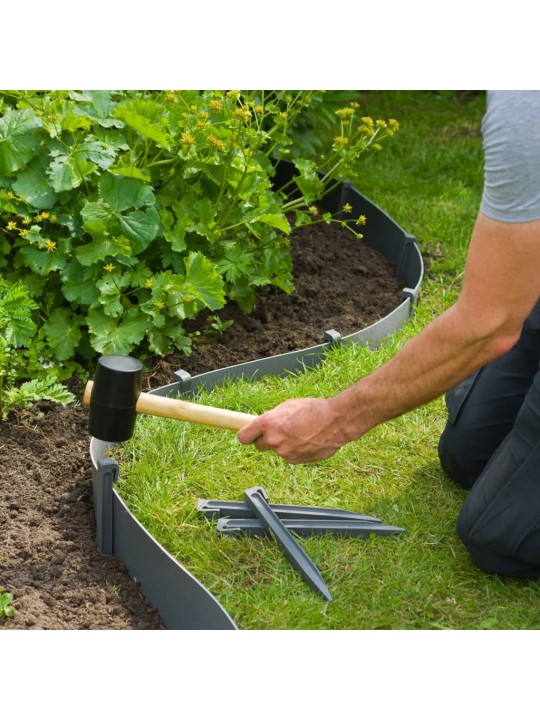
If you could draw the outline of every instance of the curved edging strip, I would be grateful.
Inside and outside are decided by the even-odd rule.
[[[139,522],[123,502],[114,488],[119,472],[119,464],[105,455],[112,444],[92,438],[90,444],[97,546],[102,552],[114,555],[126,564],[131,577],[139,582],[148,600],[157,611],[167,629],[238,629],[234,622],[215,597],[185,568],[162,547]],[[388,215],[357,191],[351,183],[344,182],[330,193],[323,208],[337,215],[347,202],[352,208],[352,218],[364,214],[369,219],[364,231],[364,242],[388,258],[395,265],[395,276],[404,280],[401,303],[391,313],[375,323],[353,334],[343,337],[335,329],[321,330],[323,342],[316,346],[211,371],[194,377],[181,369],[175,372],[176,382],[152,391],[156,395],[182,395],[189,397],[201,389],[210,389],[225,380],[243,378],[254,380],[263,376],[303,371],[320,363],[328,349],[337,342],[366,344],[373,347],[398,330],[410,316],[418,298],[424,270],[422,257],[414,237],[404,232]]]
[[[92,473],[97,546],[103,552],[117,557],[127,566],[130,576],[140,584],[148,600],[158,612],[165,626],[170,629],[194,630],[198,629],[211,630],[237,629],[235,623],[213,595],[184,567],[162,547],[129,510],[114,488],[119,470],[117,462],[105,457],[107,450],[115,443],[108,443],[92,438],[90,448],[92,463]]]

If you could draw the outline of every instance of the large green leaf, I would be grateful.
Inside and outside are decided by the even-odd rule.
[[[53,312],[49,318],[44,324],[44,330],[48,341],[56,356],[60,360],[66,360],[73,356],[82,336],[80,327],[84,321],[82,318],[75,315],[69,310],[65,308],[58,308]]]
[[[120,213],[130,208],[134,208],[139,209],[145,206],[151,206],[155,204],[155,199],[152,187],[137,178],[127,177],[120,175],[115,175],[109,172],[102,175],[99,182],[99,187],[100,195],[104,202],[114,211]]]
[[[186,334],[180,323],[175,320],[168,320],[161,330],[151,326],[147,333],[149,347],[151,351],[160,355],[164,355],[171,350],[172,345],[186,355],[189,355],[191,351],[191,340]]]
[[[94,279],[96,272],[94,267],[84,267],[73,257],[61,274],[62,280],[62,288],[64,296],[69,302],[75,302],[84,306],[89,306],[95,302],[99,296],[99,292],[94,283]]]
[[[235,283],[244,275],[248,275],[254,271],[254,259],[253,255],[249,250],[245,250],[241,245],[230,242],[223,256],[216,263],[221,274],[225,276],[228,283]]]
[[[151,302],[148,302],[140,305],[140,309],[147,314],[152,318],[152,329],[158,329],[163,327],[165,323],[166,319],[165,315]]]
[[[121,230],[133,243],[133,251],[135,255],[143,251],[156,236],[159,228],[159,216],[155,208],[150,208],[143,212],[138,210],[126,215],[119,214],[117,219]]]
[[[317,172],[317,167],[313,161],[298,158],[293,162],[301,174],[294,177],[295,181],[303,196],[306,205],[310,205],[320,198],[324,191],[324,185]]]
[[[106,259],[114,258],[118,255],[122,255],[127,256],[131,255],[131,247],[129,241],[124,237],[121,236],[113,238],[104,238],[95,240],[83,246],[78,247],[75,252],[76,257],[81,265],[88,266]]]
[[[114,275],[108,275],[99,279],[96,283],[96,285],[100,292],[99,298],[99,302],[102,306],[106,314],[112,317],[120,317],[124,311],[124,307],[122,303],[122,290],[129,285],[130,277],[129,273],[121,274],[115,271]]]
[[[256,221],[262,222],[276,228],[280,230],[286,234],[289,234],[291,230],[290,225],[286,217],[282,215],[275,213],[265,213],[253,219]]]
[[[131,165],[127,166],[114,165],[109,168],[111,172],[121,176],[135,178],[147,183],[151,181],[151,173],[147,170],[141,169],[136,166]]]
[[[151,322],[150,318],[142,314],[135,308],[124,313],[119,321],[106,315],[102,309],[98,308],[90,310],[87,317],[89,331],[91,335],[91,345],[98,352],[102,354],[129,354],[133,348],[143,340],[145,333]]]
[[[98,90],[96,91],[85,91],[82,95],[74,94],[74,99],[88,102],[84,105],[79,105],[77,109],[91,119],[96,121],[102,126],[106,128],[111,127],[123,127],[124,123],[121,120],[111,117],[114,106],[110,91],[105,90]]]
[[[92,162],[84,160],[73,154],[62,153],[55,151],[51,154],[54,158],[47,171],[47,174],[55,191],[60,192],[69,191],[79,187],[86,177],[96,170],[97,165]]]
[[[172,251],[176,253],[181,253],[185,251],[186,247],[186,239],[185,241],[186,230],[190,223],[190,219],[184,215],[178,219],[172,228],[164,232],[164,237],[170,244]]]
[[[102,202],[86,202],[81,212],[81,216],[83,220],[83,229],[87,232],[96,240],[107,237],[110,229],[112,213]]]
[[[145,210],[137,209],[131,212],[126,212],[127,208],[154,204],[155,199],[151,188],[134,179],[107,174],[100,180],[100,188],[103,200],[95,202],[87,202],[81,212],[83,227],[95,241],[109,243],[107,249],[102,252],[98,246],[85,246],[83,253],[78,255],[78,259],[85,265],[89,264],[90,253],[99,259],[112,254],[110,242],[117,243],[116,253],[129,256],[136,255],[143,251],[156,236],[159,229],[159,215],[156,209],[152,206]]]
[[[103,143],[89,135],[78,148],[76,153],[77,157],[85,161],[89,161],[93,162],[101,168],[106,169],[112,165],[116,157],[116,151],[115,147]]]
[[[5,113],[0,119],[0,174],[8,175],[24,167],[39,149],[39,139],[34,132],[43,125],[30,108],[19,111],[8,108]]]
[[[250,284],[256,286],[264,286],[270,282],[281,289],[290,294],[294,290],[294,286],[292,276],[292,260],[291,255],[287,248],[283,247],[263,250],[262,259],[259,259],[258,269],[256,273],[252,273],[249,277]]]
[[[167,149],[171,146],[173,139],[167,128],[168,124],[168,119],[163,110],[163,106],[151,100],[135,100],[118,105],[113,112],[114,117],[120,118],[131,128],[144,137],[154,141],[158,145]]]
[[[48,209],[52,208],[56,200],[57,196],[50,183],[49,179],[38,158],[29,163],[26,168],[19,173],[17,179],[13,184],[13,189],[18,195],[22,195],[27,203],[38,209]]]
[[[193,296],[205,306],[213,310],[223,307],[225,301],[224,286],[223,281],[218,271],[211,261],[202,254],[194,252],[184,259],[186,270],[186,284]]]
[[[57,251],[49,251],[44,248],[40,248],[34,245],[29,245],[21,248],[19,252],[23,259],[24,264],[34,272],[39,275],[44,276],[54,271],[63,269],[67,263],[64,255]]]

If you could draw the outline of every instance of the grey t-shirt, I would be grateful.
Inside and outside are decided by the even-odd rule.
[[[484,187],[480,209],[493,220],[507,222],[526,222],[540,218],[540,91],[488,91],[486,112],[482,124],[484,151]]]

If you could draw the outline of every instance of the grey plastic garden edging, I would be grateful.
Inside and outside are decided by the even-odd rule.
[[[112,444],[91,437],[90,447],[97,546],[103,553],[117,556],[127,567],[131,578],[139,583],[149,602],[158,612],[166,629],[237,629],[233,620],[216,598],[176,559],[169,554],[138,521],[122,500],[114,487],[120,470],[117,462],[106,456]],[[382,254],[394,264],[396,277],[403,278],[405,283],[400,304],[389,314],[370,326],[343,338],[335,329],[321,329],[321,345],[215,370],[193,377],[181,369],[175,372],[176,382],[152,391],[158,395],[191,397],[201,388],[210,389],[225,380],[239,378],[256,379],[266,375],[278,375],[293,371],[299,372],[321,363],[329,346],[337,342],[366,344],[375,347],[385,338],[397,331],[410,316],[417,301],[424,271],[422,257],[415,238],[404,231],[387,214],[356,190],[351,183],[343,182],[325,198],[323,210],[338,213],[347,202],[352,208],[352,218],[364,214],[370,221],[363,230],[365,243]]]

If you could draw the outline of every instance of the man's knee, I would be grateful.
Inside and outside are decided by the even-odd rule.
[[[457,524],[457,533],[478,568],[484,572],[508,577],[523,578],[535,578],[540,577],[540,536],[537,534],[528,538],[525,542],[529,547],[523,547],[507,554],[491,547],[489,543],[480,541],[475,536],[473,529],[477,519],[462,511],[459,516]],[[526,561],[523,556],[527,557],[531,562]]]
[[[465,500],[458,517],[457,528],[458,535],[479,568],[488,573],[494,573],[511,577],[540,577],[540,485],[538,481],[538,472],[540,468],[540,441],[520,462],[516,462],[515,444],[512,437],[508,437],[497,450]]]
[[[485,465],[485,461],[477,458],[475,448],[471,446],[470,438],[467,433],[462,427],[448,423],[440,438],[438,446],[438,453],[441,466],[445,473],[455,482],[466,489],[471,488]]]

